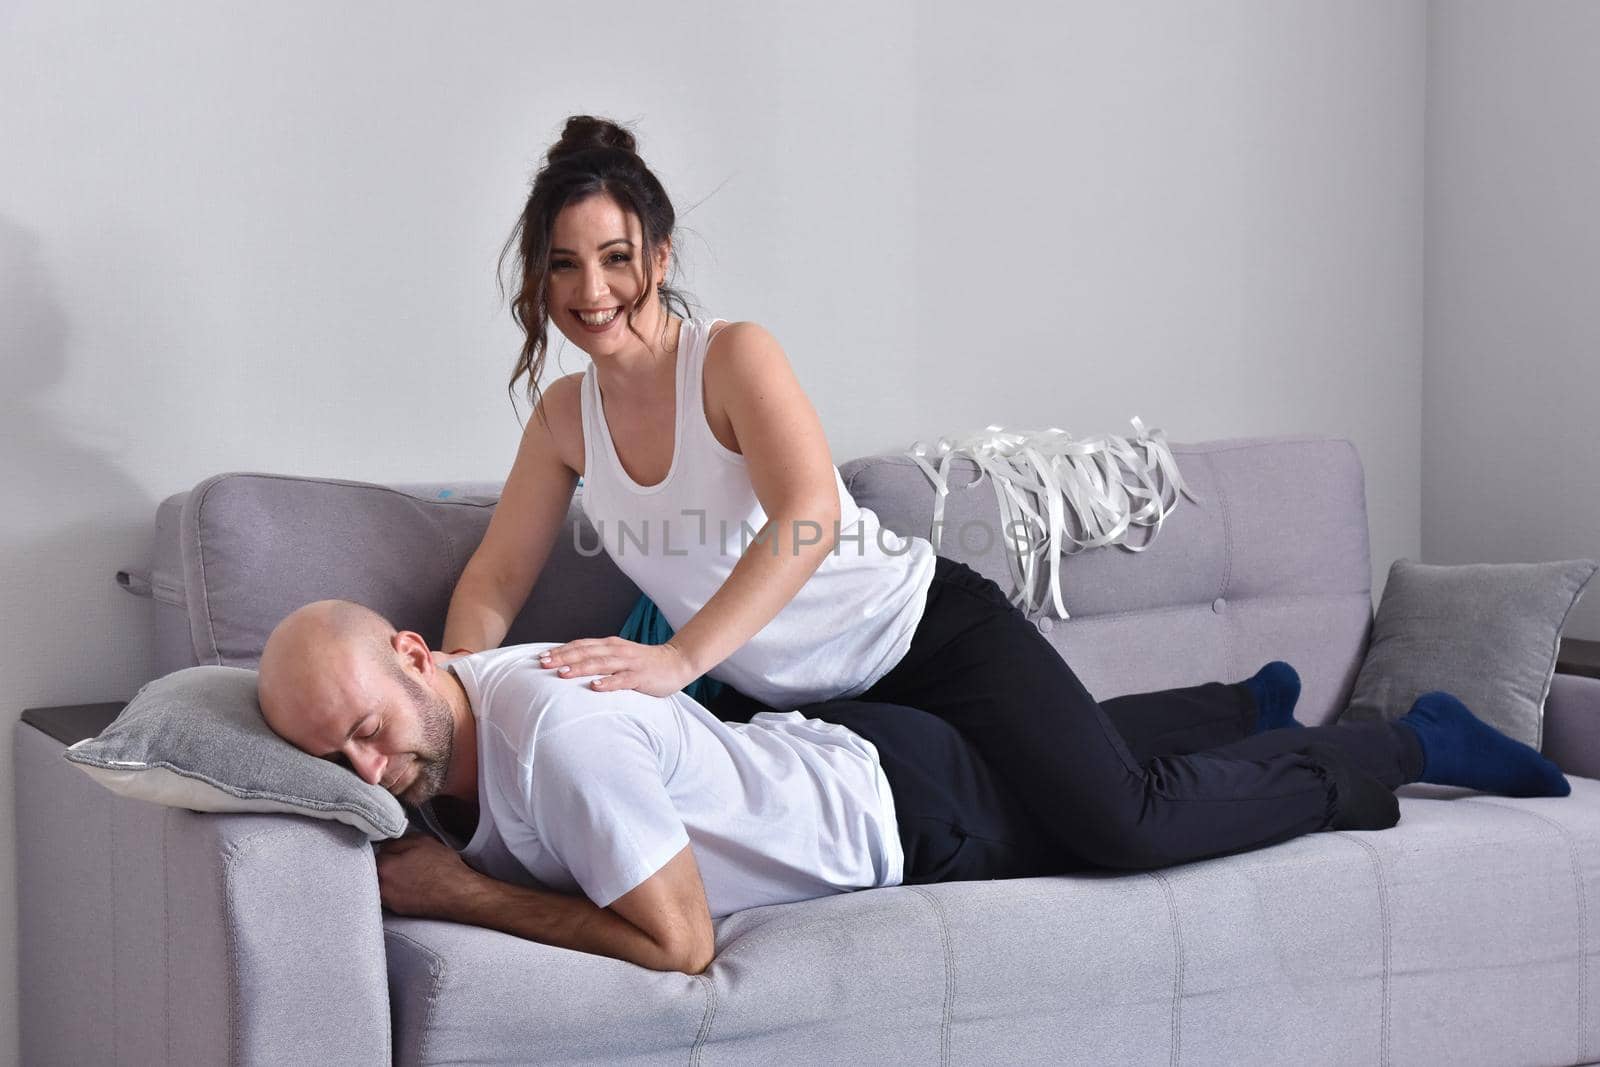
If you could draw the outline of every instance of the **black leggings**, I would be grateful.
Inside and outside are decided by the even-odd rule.
[[[1095,702],[1051,644],[994,583],[959,563],[939,557],[922,619],[907,654],[890,672],[854,700],[809,705],[802,713],[851,726],[878,746],[893,790],[907,850],[906,882],[1038,874],[1092,867],[1147,869],[1267,846],[1329,826],[1334,798],[1327,768],[1303,752],[1310,742],[1323,742],[1340,759],[1391,788],[1416,779],[1421,752],[1391,723],[1357,723],[1250,735],[1256,711],[1244,687],[1217,683]],[[920,710],[954,727],[953,735],[913,715],[897,725],[889,706]],[[942,820],[947,830],[924,840]]]

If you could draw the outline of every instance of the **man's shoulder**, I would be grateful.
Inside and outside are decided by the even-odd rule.
[[[582,724],[597,730],[615,729],[628,722],[655,728],[673,719],[681,710],[673,698],[661,698],[631,690],[597,691],[590,686],[591,677],[565,677],[539,663],[538,652],[555,645],[540,643],[500,649],[463,658],[461,674],[471,674],[471,680],[464,679],[477,714],[499,724],[525,723],[541,737]]]
[[[474,688],[483,691],[485,697],[492,696],[494,691],[513,676],[525,684],[534,684],[539,675],[549,673],[539,666],[538,654],[545,649],[555,647],[553,643],[544,642],[501,647],[458,657],[449,663],[449,667],[469,690],[469,696],[477,698]]]
[[[626,783],[649,778],[665,782],[677,765],[682,747],[681,723],[670,701],[642,694],[594,692],[582,681],[558,680],[572,689],[567,699],[555,699],[540,709],[535,720],[530,721],[521,747],[534,781],[575,794],[606,793]]]
[[[596,691],[590,685],[591,678],[570,679],[554,676],[539,684],[540,707],[537,712],[537,735],[542,740],[570,734],[612,738],[656,738],[669,728],[678,729],[680,710],[674,701],[630,690]]]

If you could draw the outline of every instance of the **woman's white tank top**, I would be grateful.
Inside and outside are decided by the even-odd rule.
[[[722,585],[745,550],[771,551],[770,543],[753,544],[767,517],[751,485],[745,457],[724,447],[711,432],[704,410],[703,363],[713,320],[683,320],[676,359],[676,409],[673,459],[664,480],[652,486],[637,485],[621,466],[605,416],[595,366],[585,372],[580,396],[586,461],[580,502],[611,559],[658,607],[674,630],[680,629]],[[881,527],[872,510],[858,507],[833,468],[840,504],[840,541],[780,614],[708,674],[769,706],[783,711],[818,701],[856,696],[888,672],[905,655],[923,611],[934,568],[934,550],[926,538],[900,536]]]

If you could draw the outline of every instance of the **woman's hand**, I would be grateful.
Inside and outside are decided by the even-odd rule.
[[[592,689],[604,691],[634,690],[655,696],[668,696],[681,690],[698,676],[686,654],[670,642],[660,645],[646,645],[614,637],[575,640],[540,653],[541,666],[556,670],[561,676],[572,678],[597,675],[589,684]]]

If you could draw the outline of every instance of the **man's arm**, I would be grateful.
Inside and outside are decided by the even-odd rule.
[[[691,850],[687,845],[654,874],[603,909],[584,897],[564,895],[500,882],[469,868],[452,849],[433,839],[419,836],[384,845],[377,862],[383,906],[403,915],[470,923],[549,945],[603,955],[657,970],[676,970],[698,975],[710,965],[715,953],[714,934],[701,878]]]

